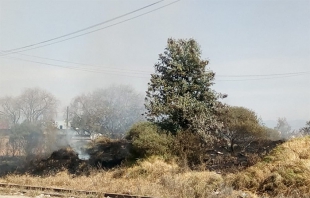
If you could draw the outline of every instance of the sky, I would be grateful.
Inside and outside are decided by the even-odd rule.
[[[310,0],[182,0],[178,1],[170,0],[161,1],[157,0],[53,0],[0,0],[0,96],[17,96],[26,88],[38,87],[47,90],[60,100],[62,108],[70,104],[73,98],[83,93],[88,93],[98,89],[120,84],[130,85],[143,95],[147,89],[147,85],[154,70],[154,65],[158,60],[158,54],[163,53],[168,38],[183,39],[193,38],[199,43],[202,52],[201,57],[209,61],[208,68],[216,73],[213,89],[218,92],[229,94],[223,102],[230,105],[246,107],[254,111],[264,120],[275,120],[279,117],[285,117],[289,120],[310,120]],[[103,24],[69,36],[49,41],[48,40],[81,30],[99,23]],[[142,9],[126,16],[121,16],[141,8]],[[86,33],[98,29],[91,33]]]

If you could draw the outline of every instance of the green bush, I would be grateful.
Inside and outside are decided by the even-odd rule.
[[[131,153],[132,155],[135,159],[140,158],[145,158],[154,155],[162,156],[166,158],[170,157],[171,155],[171,147],[173,139],[173,138],[170,134],[166,132],[161,130],[159,127],[154,124],[147,122],[142,122],[134,125],[129,131],[126,136],[127,141],[128,140],[132,142]]]

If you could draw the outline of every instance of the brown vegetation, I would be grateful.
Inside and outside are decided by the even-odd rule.
[[[267,156],[263,160],[243,171],[234,175],[232,174],[228,176],[228,184],[232,186],[236,189],[246,189],[259,194],[266,194],[272,196],[288,196],[294,194],[298,197],[310,197],[310,191],[310,137],[305,137],[293,139],[277,147]]]
[[[280,145],[275,148],[258,163],[244,170],[237,173],[224,175],[204,170],[195,170],[185,169],[179,165],[176,160],[168,160],[161,157],[152,157],[139,161],[134,166],[123,166],[118,168],[107,170],[89,169],[89,175],[84,175],[70,174],[70,171],[63,169],[54,175],[36,176],[28,174],[22,175],[11,174],[0,178],[0,182],[6,182],[15,183],[23,185],[37,185],[49,187],[60,187],[81,190],[87,190],[103,192],[112,192],[145,195],[159,197],[258,197],[262,196],[267,197],[309,197],[310,193],[310,189],[309,185],[310,179],[310,137],[304,137],[291,140]],[[50,158],[54,160],[60,158],[73,158],[72,153],[64,152],[65,153],[58,152],[53,154]]]
[[[183,172],[175,162],[166,162],[157,157],[153,157],[146,160],[139,162],[135,166],[128,168],[122,168],[105,171],[94,171],[88,176],[76,176],[64,171],[60,172],[54,176],[48,176],[44,177],[27,175],[8,175],[0,179],[0,182],[7,182],[25,185],[37,185],[51,187],[59,187],[82,190],[86,190],[104,192],[114,192],[128,194],[136,194],[160,197],[216,197],[221,192],[216,192],[217,189],[220,189],[223,182],[222,176],[213,172],[205,171],[201,172],[197,171],[191,171]],[[236,190],[235,194],[241,195],[242,192],[237,192]]]

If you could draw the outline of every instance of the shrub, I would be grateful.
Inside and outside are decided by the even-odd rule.
[[[148,157],[154,155],[158,155],[167,158],[171,156],[171,149],[170,149],[172,142],[172,136],[168,133],[159,129],[156,125],[148,122],[143,122],[135,124],[132,128],[131,128],[126,136],[127,140],[131,141],[132,145],[131,152],[133,156],[135,159]]]
[[[188,166],[191,168],[193,168],[198,165],[202,164],[206,156],[206,147],[205,143],[197,133],[192,133],[188,131],[181,131],[179,132],[178,132],[174,139],[172,153],[177,156],[182,166]]]

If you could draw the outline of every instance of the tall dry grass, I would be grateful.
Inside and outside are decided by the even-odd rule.
[[[253,166],[237,174],[231,174],[227,176],[227,185],[232,186],[236,189],[243,190],[250,190],[251,192],[274,197],[310,197],[310,136],[293,139],[277,147],[267,156],[260,162]]]
[[[174,162],[166,162],[158,157],[152,157],[146,160],[138,162],[135,166],[128,168],[123,168],[107,171],[93,171],[90,176],[77,176],[71,175],[66,172],[61,172],[54,176],[41,177],[28,175],[8,175],[0,179],[0,182],[5,182],[14,183],[22,185],[31,185],[49,187],[59,187],[71,189],[97,191],[104,192],[145,195],[159,197],[210,197],[214,196],[219,197],[219,189],[222,189],[223,180],[222,176],[213,172],[204,171],[200,172],[196,171],[191,171],[185,172]]]

